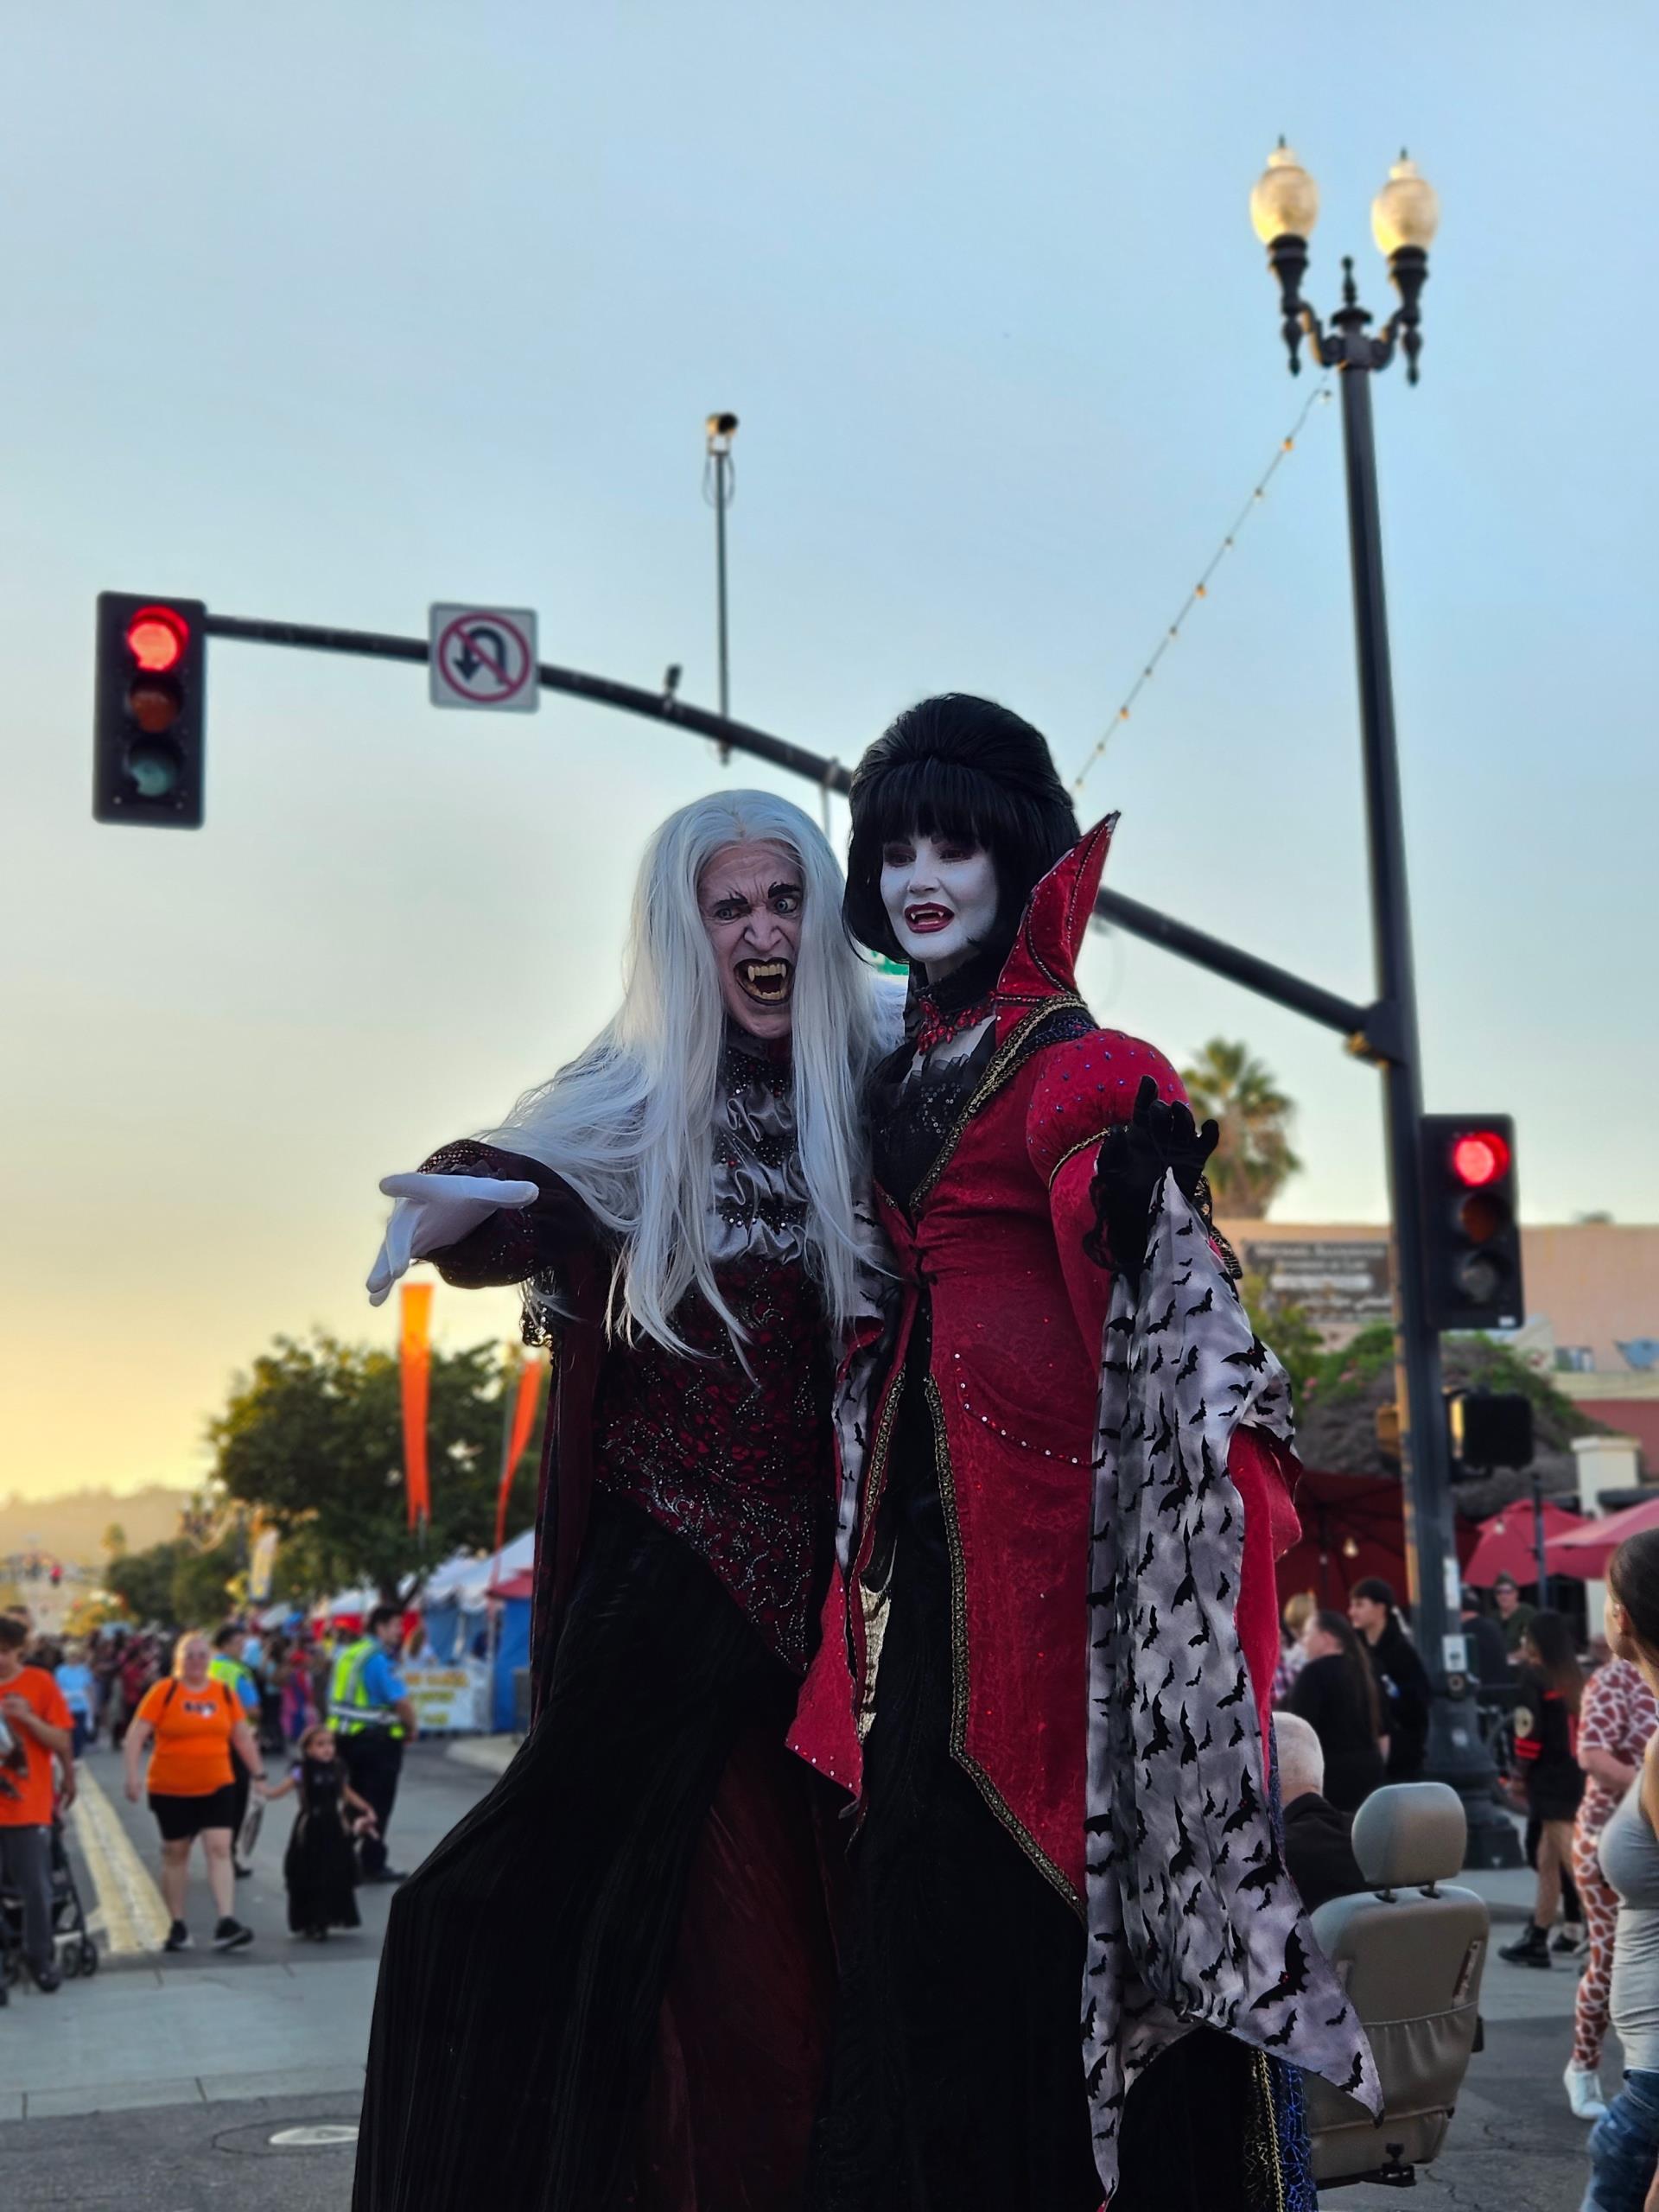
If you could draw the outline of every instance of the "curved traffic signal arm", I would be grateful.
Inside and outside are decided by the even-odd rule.
[[[1519,1326],[1525,1318],[1513,1119],[1504,1116],[1424,1116],[1420,1125],[1420,1163],[1423,1192],[1425,1290],[1430,1325],[1437,1330],[1486,1330]]]
[[[97,606],[93,810],[96,820],[155,826],[198,827],[203,820],[206,607],[195,601],[104,592]]]

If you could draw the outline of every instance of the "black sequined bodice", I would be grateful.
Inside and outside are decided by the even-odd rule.
[[[913,1081],[906,1082],[913,1062],[913,1048],[908,1042],[876,1070],[871,1096],[873,1166],[876,1182],[909,1211],[912,1196],[933,1165],[994,1056],[995,1039],[994,1027],[989,1029],[970,1052],[923,1069]]]

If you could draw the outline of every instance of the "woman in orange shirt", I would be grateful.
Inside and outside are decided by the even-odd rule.
[[[162,1890],[172,1922],[163,1948],[170,1953],[191,1947],[192,1938],[183,1916],[192,1841],[200,1836],[209,1883],[219,1912],[213,1948],[227,1951],[251,1943],[253,1932],[234,1917],[232,1842],[235,1790],[231,1754],[232,1745],[264,1796],[264,1760],[233,1693],[209,1674],[213,1650],[205,1635],[192,1631],[181,1637],[175,1649],[172,1673],[146,1692],[128,1729],[125,1742],[126,1793],[135,1804],[141,1795],[140,1770],[145,1750],[154,1743],[148,1778],[149,1802],[162,1835]]]

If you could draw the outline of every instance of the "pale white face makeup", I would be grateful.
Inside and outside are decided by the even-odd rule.
[[[974,956],[991,938],[999,906],[999,887],[990,852],[977,843],[919,835],[888,842],[883,848],[880,887],[882,902],[897,941],[907,958],[922,965],[929,982],[936,982]]]
[[[713,855],[698,881],[699,911],[716,957],[722,1001],[728,1014],[748,1033],[767,1042],[788,1037],[791,1029],[793,988],[800,941],[804,893],[801,864],[786,846],[763,839],[729,845]]]

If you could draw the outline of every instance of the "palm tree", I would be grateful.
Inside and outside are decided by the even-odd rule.
[[[1288,1131],[1295,1109],[1277,1087],[1268,1069],[1252,1057],[1245,1042],[1213,1038],[1203,1047],[1195,1063],[1181,1071],[1195,1117],[1213,1116],[1221,1125],[1221,1142],[1206,1171],[1217,1211],[1225,1218],[1263,1218],[1275,1197],[1302,1164],[1290,1146]]]

